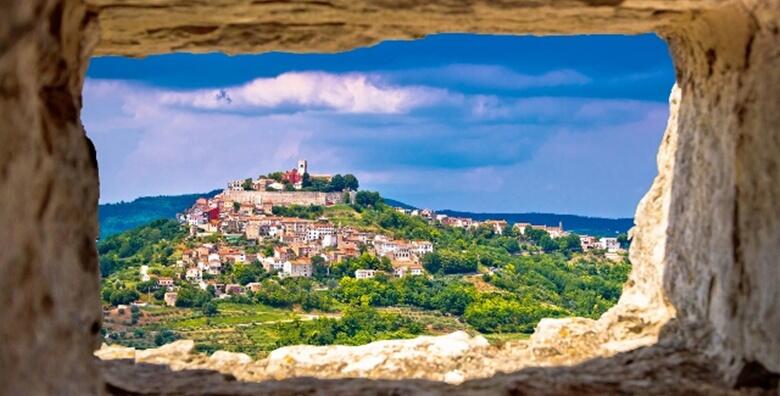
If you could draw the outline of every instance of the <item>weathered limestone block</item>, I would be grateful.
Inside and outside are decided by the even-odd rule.
[[[275,350],[265,359],[254,361],[246,354],[218,351],[208,357],[195,352],[193,340],[181,340],[156,348],[141,350],[116,346],[103,345],[94,355],[102,360],[133,359],[136,364],[153,364],[164,365],[173,370],[202,369],[214,370],[246,381],[275,380],[299,377],[336,378],[369,378],[396,379],[417,378],[458,383],[468,378],[488,377],[502,371],[506,372],[516,370],[531,359],[518,357],[520,353],[528,354],[525,350],[499,349],[490,346],[483,336],[471,336],[461,331],[442,336],[421,336],[413,339],[379,341],[360,346],[310,346],[306,345],[285,347]]]
[[[463,374],[454,372],[464,365],[464,360],[471,356],[480,355],[489,347],[487,340],[480,336],[471,337],[467,333],[460,331],[444,336],[423,336],[408,340],[397,340],[379,341],[360,346],[293,346],[277,349],[268,356],[265,372],[269,377],[279,379],[300,376],[314,376],[321,378],[423,378],[443,381],[446,377],[452,380],[463,379]]]
[[[544,319],[540,322],[531,338],[529,347],[533,355],[528,365],[535,365],[536,361],[542,362],[553,361],[559,364],[567,364],[576,363],[596,355],[598,349],[606,342],[605,335],[599,331],[596,321],[584,318],[564,318],[562,319]]]
[[[86,0],[92,10],[99,14],[102,40],[96,53],[137,56],[178,51],[195,52],[223,51],[229,53],[247,53],[281,50],[300,52],[326,52],[343,51],[392,39],[414,39],[438,32],[464,32],[506,34],[571,34],[608,33],[633,34],[657,31],[669,26],[687,23],[702,11],[723,6],[723,0],[571,0],[461,1],[385,0],[262,1],[230,0],[199,2],[175,0]]]
[[[208,370],[171,371],[167,366],[129,363],[125,360],[100,361],[109,394],[157,395],[161,394],[193,395],[375,395],[487,396],[498,395],[695,395],[771,395],[777,392],[753,388],[729,389],[707,358],[694,352],[667,347],[655,346],[620,354],[610,358],[599,358],[571,367],[530,368],[510,374],[503,374],[490,378],[466,381],[456,386],[441,382],[409,379],[395,381],[359,379],[321,380],[310,378],[297,378],[280,381],[250,382],[237,381],[231,376]]]
[[[242,353],[237,353],[220,350],[214,352],[209,358],[209,364],[215,367],[229,369],[233,367],[246,365],[252,363],[252,359],[249,355]]]
[[[708,352],[730,380],[738,380],[743,365],[750,370],[758,366],[780,374],[780,204],[780,54],[780,1],[741,1],[703,15],[693,23],[681,26],[666,34],[676,65],[681,95],[669,208],[663,287],[670,304],[675,307],[680,339],[690,346]]]
[[[135,356],[136,363],[165,364],[171,365],[175,370],[178,364],[185,364],[189,361],[194,349],[194,341],[190,340],[179,340],[156,348],[136,351]]]
[[[80,1],[50,0],[0,1],[0,348],[0,393],[14,395],[65,394],[96,394],[103,386],[91,354],[99,345],[97,337],[100,327],[98,284],[98,264],[95,242],[97,235],[98,176],[94,148],[83,132],[79,117],[82,83],[88,57],[96,39],[92,18]]]
[[[136,355],[136,351],[134,348],[126,347],[118,345],[109,345],[104,343],[94,354],[100,359],[105,360],[126,359],[135,360]]]

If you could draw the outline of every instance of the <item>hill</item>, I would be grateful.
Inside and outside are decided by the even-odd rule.
[[[578,233],[599,236],[610,236],[628,231],[633,225],[633,218],[620,218],[616,219],[552,213],[480,213],[450,210],[436,210],[437,213],[455,217],[467,217],[477,220],[502,219],[510,223],[524,222],[533,224],[555,226],[562,222],[565,229]],[[384,198],[384,202],[390,206],[408,209],[418,209],[414,206],[392,199]]]
[[[555,226],[562,222],[564,229],[581,234],[585,234],[597,236],[612,236],[621,233],[626,233],[633,225],[633,218],[622,218],[614,219],[573,215],[568,215],[545,213],[479,213],[463,212],[448,210],[444,210],[436,212],[450,216],[463,217],[469,217],[477,220],[498,219],[502,219],[510,223],[524,222],[533,224]]]
[[[383,202],[388,205],[393,207],[412,210],[416,209],[420,209],[418,208],[400,201],[395,200],[393,199],[382,197]]]
[[[104,238],[151,222],[158,219],[172,219],[178,213],[191,206],[198,197],[212,197],[223,190],[214,190],[207,193],[200,193],[169,196],[140,197],[130,202],[123,202],[102,204],[98,207],[100,231],[100,238]]]

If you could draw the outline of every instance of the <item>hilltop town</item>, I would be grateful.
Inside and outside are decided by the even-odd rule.
[[[252,179],[240,179],[229,182],[223,192],[210,199],[200,198],[189,209],[178,216],[180,222],[189,227],[189,235],[199,241],[217,235],[225,237],[219,242],[202,242],[195,247],[186,249],[176,264],[181,269],[180,278],[205,289],[210,285],[214,287],[218,296],[241,294],[248,290],[256,291],[262,286],[256,281],[245,285],[220,283],[215,279],[235,263],[260,263],[264,270],[279,277],[312,277],[318,265],[327,273],[333,264],[368,253],[387,263],[386,270],[370,268],[357,268],[353,274],[356,279],[372,278],[381,273],[397,277],[425,275],[422,259],[426,254],[434,252],[433,241],[396,239],[383,233],[367,231],[335,223],[325,216],[319,216],[313,219],[280,215],[289,207],[317,208],[356,202],[358,181],[354,176],[309,175],[307,160],[299,160],[296,168]],[[394,208],[400,213],[423,219],[428,223],[470,230],[487,227],[497,235],[502,235],[509,225],[505,220],[476,221],[470,218],[445,216],[428,209],[412,209]],[[579,235],[582,250],[603,249],[609,259],[619,260],[624,252],[616,238]],[[552,239],[567,237],[571,234],[563,229],[563,225],[554,226],[514,223],[511,228],[521,237],[527,230],[546,233]],[[158,286],[166,288],[165,303],[175,306],[176,294],[173,278],[156,278]],[[336,177],[349,180],[333,188],[329,188]],[[311,191],[311,180],[319,181],[320,191]],[[262,244],[270,248],[265,252],[252,253]],[[144,272],[141,281],[148,281],[152,278]]]
[[[466,330],[488,334],[529,334],[541,318],[573,315],[596,318],[616,302],[629,270],[625,237],[597,237],[573,233],[560,224],[554,226],[490,219],[479,221],[468,217],[450,216],[428,209],[390,207],[377,192],[361,190],[355,175],[310,174],[308,161],[302,160],[293,169],[228,182],[223,191],[198,199],[173,220],[158,220],[99,241],[102,299],[105,303],[103,333],[107,341],[143,348],[164,343],[181,336],[195,339],[202,350],[229,349],[260,355],[279,346],[311,343],[322,345],[334,343],[359,344],[373,340]]]

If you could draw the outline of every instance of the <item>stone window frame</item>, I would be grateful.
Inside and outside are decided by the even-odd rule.
[[[98,264],[95,243],[97,233],[98,169],[94,148],[80,122],[81,90],[90,56],[111,54],[135,56],[179,51],[249,53],[277,50],[330,52],[368,45],[387,39],[412,39],[439,32],[526,34],[656,33],[668,43],[675,65],[677,84],[670,97],[670,118],[658,156],[658,176],[638,207],[630,255],[634,267],[619,303],[595,323],[587,323],[562,342],[590,336],[600,353],[610,354],[649,344],[652,351],[672,346],[704,355],[726,385],[750,383],[758,371],[765,380],[780,372],[780,271],[777,258],[780,251],[780,92],[780,2],[756,0],[519,0],[515,2],[379,1],[254,2],[247,0],[224,0],[220,4],[169,0],[26,0],[0,4],[0,196],[4,200],[0,208],[0,297],[4,308],[0,311],[0,380],[11,393],[98,393],[105,390],[100,369],[91,355],[99,343],[100,322]],[[619,354],[604,364],[616,364],[625,354]]]

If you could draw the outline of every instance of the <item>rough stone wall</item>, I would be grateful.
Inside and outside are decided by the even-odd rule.
[[[702,11],[718,7],[727,2],[723,0],[511,0],[490,1],[474,0],[319,0],[281,1],[219,0],[205,1],[171,0],[85,0],[98,13],[101,26],[101,42],[96,54],[141,56],[176,51],[197,52],[220,51],[231,53],[247,53],[277,50],[300,52],[324,52],[343,51],[392,39],[413,39],[440,32],[468,32],[502,34],[569,34],[610,33],[631,34],[657,31],[667,26],[687,23]]]
[[[744,364],[756,361],[774,373],[780,372],[780,222],[780,30],[780,1],[742,1],[705,14],[692,23],[670,29],[665,33],[674,57],[682,96],[679,111],[677,148],[674,154],[663,288],[676,309],[681,338],[691,346],[714,355],[728,377],[735,380]]]
[[[526,350],[513,345],[501,348],[491,346],[480,336],[470,338],[463,333],[454,333],[446,336],[376,342],[362,346],[319,347],[297,346],[283,348],[261,361],[253,361],[245,354],[217,351],[210,357],[192,353],[194,346],[192,341],[178,341],[156,349],[140,351],[116,346],[106,347],[97,352],[109,394],[128,395],[368,395],[645,395],[775,395],[774,391],[753,386],[731,389],[706,357],[699,353],[673,347],[656,345],[586,362],[577,366],[521,368]]]
[[[659,156],[659,176],[638,209],[631,256],[635,264],[623,299],[599,321],[543,322],[534,341],[593,346],[595,353],[615,352],[656,340],[681,344],[710,355],[731,383],[743,381],[742,367],[780,372],[780,264],[780,178],[777,171],[780,159],[780,40],[779,36],[780,2],[773,0],[644,0],[390,1],[283,1],[87,0],[86,8],[79,0],[29,0],[0,2],[0,198],[0,240],[4,241],[0,257],[0,382],[12,393],[93,393],[100,382],[89,353],[96,345],[99,324],[97,262],[94,247],[98,187],[94,152],[79,123],[80,90],[87,59],[100,34],[96,54],[142,55],[175,51],[247,53],[274,50],[307,51],[336,51],[372,44],[384,39],[409,39],[446,31],[496,33],[637,33],[655,31],[668,40],[677,71],[679,95],[672,93],[673,113]]]
[[[79,1],[48,1],[27,0],[0,2],[0,356],[0,393],[12,395],[65,394],[95,394],[102,386],[98,371],[91,358],[100,326],[98,287],[98,264],[95,243],[97,228],[98,177],[94,149],[85,135],[79,119],[82,79],[93,42],[85,41],[85,37],[96,37],[91,17]]]

